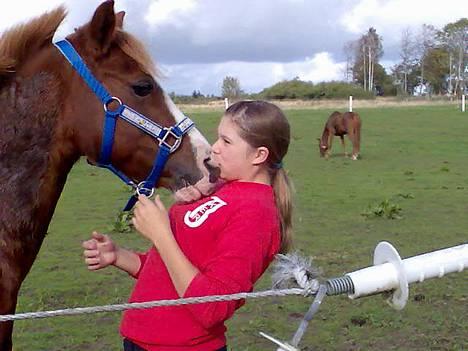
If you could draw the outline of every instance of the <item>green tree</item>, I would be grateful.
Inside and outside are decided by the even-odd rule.
[[[437,36],[442,46],[448,53],[448,86],[449,93],[454,92],[459,94],[463,91],[467,84],[467,77],[464,73],[465,65],[467,64],[468,50],[468,18],[462,18],[455,22],[445,25],[442,30],[437,33]],[[453,88],[451,83],[455,80]]]
[[[204,97],[199,90],[194,90],[192,93],[192,98],[196,99]]]
[[[222,97],[231,99],[235,99],[240,97],[243,93],[242,89],[241,89],[239,80],[235,77],[230,76],[226,76],[223,80],[222,87]]]
[[[279,82],[270,87],[265,89],[259,94],[259,98],[274,99],[312,99],[347,98],[351,95],[357,98],[373,98],[373,94],[364,90],[358,85],[342,82],[325,82],[314,84],[311,82],[305,82],[296,78],[292,80]]]
[[[449,56],[448,52],[440,48],[429,49],[427,53],[425,61],[426,67],[426,81],[431,85],[431,91],[437,94],[441,94],[446,89],[445,82],[445,78],[447,75],[448,68]]]
[[[378,35],[376,29],[370,26],[367,33],[361,36],[361,38],[357,40],[354,46],[355,52],[355,56],[353,70],[353,77],[355,81],[361,84],[365,90],[372,91],[374,90],[374,84],[375,68],[383,54],[382,37]]]
[[[417,62],[416,51],[417,43],[416,45],[415,39],[410,29],[406,28],[402,33],[400,44],[400,51],[401,63],[394,67],[394,73],[397,79],[401,83],[400,90],[403,94],[403,95],[407,95],[410,91],[409,86],[409,75],[410,75],[412,66]]]
[[[427,81],[425,76],[426,74],[427,62],[426,62],[429,52],[437,46],[436,37],[437,31],[433,25],[423,24],[417,39],[416,52],[417,52],[418,62],[420,77],[420,93],[422,93],[423,85],[425,85]]]

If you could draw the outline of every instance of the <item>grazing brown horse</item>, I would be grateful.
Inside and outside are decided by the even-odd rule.
[[[177,123],[186,117],[178,110],[154,79],[154,67],[142,44],[122,29],[123,13],[115,14],[113,1],[106,1],[97,8],[90,22],[66,38],[83,59],[94,76],[114,97],[103,104],[51,41],[56,29],[65,17],[65,10],[61,7],[27,23],[13,28],[0,36],[0,315],[15,313],[18,292],[38,253],[68,174],[75,162],[84,155],[91,164],[99,164],[104,122],[104,110],[120,109],[132,118],[136,116],[136,124],[117,117],[113,137],[113,146],[108,154],[110,164],[136,183],[145,179],[152,168],[155,156],[170,139],[177,138],[178,150],[169,156],[156,185],[174,190],[199,189],[201,193],[208,193],[211,187],[202,181],[208,176],[204,163],[210,151],[209,145],[197,129],[192,127],[180,140],[171,132],[164,137],[165,141],[155,142],[155,137],[140,129],[137,124],[145,124],[153,131],[160,125],[163,129],[178,124],[181,130],[185,128]],[[11,351],[13,322],[0,322],[0,351]],[[130,107],[148,119],[140,118],[136,112],[122,106]]]
[[[360,150],[361,120],[358,114],[353,112],[347,112],[343,114],[335,110],[329,117],[325,125],[321,138],[318,139],[319,143],[320,157],[328,157],[331,151],[333,136],[339,136],[343,147],[345,156],[347,156],[344,139],[344,135],[347,134],[353,146],[352,156],[350,157],[354,160],[357,160]]]

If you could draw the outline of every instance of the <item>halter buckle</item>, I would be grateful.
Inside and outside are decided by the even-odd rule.
[[[159,146],[163,146],[167,147],[170,151],[170,153],[174,152],[180,146],[181,142],[181,136],[180,136],[173,132],[172,127],[168,128],[162,128],[165,132],[164,136],[159,140]],[[172,145],[170,143],[167,139],[170,135],[174,141]]]

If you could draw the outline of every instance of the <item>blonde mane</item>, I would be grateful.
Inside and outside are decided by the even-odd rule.
[[[0,38],[0,75],[13,72],[23,63],[25,59],[38,50],[45,44],[51,42],[56,30],[66,16],[66,12],[65,7],[61,6],[56,9],[46,13],[26,23],[18,25],[4,32]]]

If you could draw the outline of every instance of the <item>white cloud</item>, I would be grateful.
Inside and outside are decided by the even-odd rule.
[[[339,21],[346,30],[355,34],[360,34],[366,32],[369,27],[373,27],[377,29],[377,33],[383,37],[386,44],[393,45],[400,41],[402,31],[406,28],[411,28],[419,30],[422,24],[430,24],[440,28],[448,23],[453,22],[465,16],[468,12],[468,1],[452,0],[446,0],[442,1],[436,0],[361,0],[347,12],[342,15]]]
[[[41,15],[48,11],[52,10],[63,4],[67,10],[67,16],[57,32],[55,38],[60,39],[72,32],[75,27],[79,27],[90,20],[97,6],[103,2],[103,0],[74,1],[70,0],[25,0],[21,1],[5,1],[0,12],[0,32],[1,32],[17,24],[24,23],[33,18]],[[131,8],[131,4],[134,0],[118,0],[115,5],[115,10],[118,11]]]
[[[468,13],[468,0],[446,0],[442,2],[433,0],[307,0],[235,0],[115,0],[116,11],[126,10],[125,28],[141,39],[155,59],[165,66],[169,79],[163,81],[170,91],[190,94],[195,88],[205,94],[219,94],[222,80],[227,74],[238,77],[244,90],[251,92],[257,92],[279,81],[296,77],[314,82],[341,79],[343,75],[343,45],[350,40],[356,40],[372,25],[383,38],[384,54],[381,62],[386,68],[399,60],[398,53],[402,30],[412,26],[415,34],[423,22],[439,27],[459,19]],[[56,35],[57,40],[89,21],[95,9],[103,0],[23,0],[19,1],[3,1],[0,16],[0,32],[17,23],[22,22],[64,3],[68,9],[68,16]]]
[[[12,26],[26,21],[32,18],[40,15],[47,11],[55,8],[63,3],[63,0],[36,0],[36,1],[28,1],[26,5],[24,1],[2,1],[2,9],[0,12],[0,30],[3,30]]]
[[[163,67],[166,77],[161,84],[169,91],[174,91],[185,94],[191,94],[193,90],[199,90],[204,94],[220,94],[223,77],[233,76],[239,79],[241,87],[245,92],[252,93],[258,92],[280,81],[292,79],[298,76],[301,80],[310,81],[316,83],[324,81],[337,80],[342,79],[344,63],[335,62],[329,53],[323,52],[301,61],[286,63],[264,62],[240,62],[236,61],[214,64],[178,65],[168,65]]]
[[[191,13],[196,7],[196,0],[160,0],[152,2],[145,17],[145,19],[151,26],[155,27],[168,23],[177,26],[183,25],[183,18],[187,15]]]
[[[309,59],[309,58],[301,64],[302,68],[300,71],[299,76],[302,80],[317,82],[336,80],[343,80],[343,71],[345,64],[343,63],[336,63],[328,52],[322,52],[317,54],[313,58]]]

